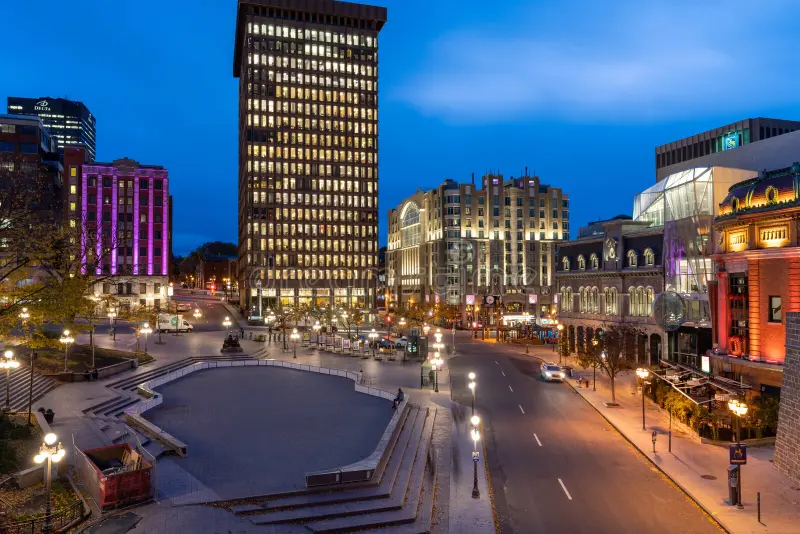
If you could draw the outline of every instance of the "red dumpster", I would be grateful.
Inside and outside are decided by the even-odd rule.
[[[104,509],[119,507],[150,500],[152,496],[151,478],[152,472],[152,465],[146,458],[127,444],[121,444],[83,451],[89,461],[88,466],[92,468],[88,473],[86,469],[81,470],[83,483],[90,486],[99,506]]]

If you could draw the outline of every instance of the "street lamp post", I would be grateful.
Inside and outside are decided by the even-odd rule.
[[[438,393],[439,392],[438,385],[438,373],[440,368],[444,361],[440,357],[439,352],[436,352],[434,358],[431,363],[432,363],[434,371],[435,383],[435,387],[434,391]]]
[[[64,371],[68,373],[68,356],[69,346],[76,340],[70,336],[70,331],[65,329],[62,335],[59,339],[60,343],[64,344],[65,348]]]
[[[4,410],[10,412],[11,409],[10,404],[10,371],[19,367],[20,363],[15,359],[13,351],[7,349],[4,353],[4,357],[0,363],[0,369],[6,369],[6,389],[5,406]]]
[[[399,322],[399,326],[400,328],[399,332],[399,336],[402,337],[403,331],[404,326],[405,328],[406,322],[405,318],[401,318]]]
[[[741,439],[740,434],[740,418],[746,414],[748,410],[747,405],[743,402],[734,399],[729,401],[728,405],[729,409],[736,417],[736,441],[738,445]],[[740,509],[743,509],[742,498],[742,473],[741,464],[738,467],[738,491],[736,507]]]
[[[145,335],[145,348],[144,352],[147,356],[148,335],[153,332],[151,327],[150,327],[148,322],[145,322],[143,326],[139,331]]]
[[[378,337],[378,335],[375,329],[373,328],[369,334],[369,337],[371,341],[372,348],[373,360],[375,357],[375,352],[376,340]]]
[[[45,504],[45,522],[41,532],[48,534],[52,531],[51,502],[51,479],[52,463],[58,463],[65,457],[65,451],[60,442],[57,442],[57,437],[54,433],[49,433],[44,436],[44,441],[41,446],[38,454],[34,458],[35,463],[40,464],[46,461],[45,476],[46,485]]]
[[[593,352],[593,391],[596,391],[596,369],[597,365],[596,358],[596,352],[599,342],[597,338],[592,338]]]
[[[290,336],[291,340],[292,338],[293,346],[293,358],[297,359],[296,351],[296,347],[298,338],[300,337],[296,328],[294,328],[292,333]]]
[[[557,331],[556,338],[556,342],[559,346],[559,363],[561,364],[563,353],[564,352],[561,348],[562,338],[562,332],[565,326],[561,323],[558,323],[556,327]],[[555,343],[554,348],[555,350]]]
[[[34,363],[37,357],[37,353],[31,350],[30,357],[29,393],[28,418],[27,423],[28,427],[32,426],[32,402],[34,378]],[[19,315],[21,321],[23,332],[27,334],[27,321],[30,317],[30,315],[27,308],[23,306],[22,311]]]
[[[117,317],[117,313],[114,308],[111,308],[108,313],[109,320],[109,324],[111,329],[112,340],[116,341],[115,340],[116,329],[115,322],[115,318]]]
[[[636,373],[640,380],[641,384],[642,410],[642,429],[646,431],[645,418],[645,399],[644,388],[646,380],[649,376],[649,370],[642,368],[637,368]]]
[[[475,413],[475,404],[476,384],[475,380],[476,376],[475,372],[471,372],[467,375],[470,381],[468,386],[471,391],[472,395],[472,415],[476,414]]]
[[[229,317],[226,316],[222,323],[226,330],[229,330],[232,324],[232,323]]]
[[[480,492],[478,487],[477,466],[479,458],[479,454],[477,450],[477,443],[480,438],[479,423],[480,425],[480,417],[476,415],[473,415],[470,421],[472,425],[471,433],[471,437],[473,441],[473,483],[472,498],[480,498]]]
[[[315,333],[316,337],[316,342],[319,349],[320,341],[320,335],[319,333],[321,329],[320,321],[319,323],[318,319],[312,327]]]

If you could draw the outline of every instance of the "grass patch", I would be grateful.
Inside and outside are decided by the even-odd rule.
[[[43,437],[42,432],[37,423],[35,416],[31,417],[32,427],[27,427],[27,414],[0,414],[0,475],[10,474],[33,465],[32,459],[37,453]]]
[[[140,365],[154,360],[150,354],[146,355],[142,352],[133,352],[104,348],[95,346],[95,364],[98,369],[119,363],[132,358],[138,358]],[[36,349],[38,356],[36,363],[36,369],[44,373],[58,373],[64,371],[64,350],[49,348]],[[92,370],[92,348],[88,345],[72,345],[69,350],[68,367],[71,372],[79,373]],[[28,364],[30,348],[18,356]]]

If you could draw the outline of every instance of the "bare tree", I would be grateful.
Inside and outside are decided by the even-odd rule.
[[[634,367],[635,363],[628,360],[625,356],[626,344],[634,342],[639,336],[644,334],[643,330],[633,325],[615,323],[597,331],[594,338],[599,342],[595,345],[588,339],[589,350],[582,354],[578,353],[578,362],[583,368],[592,367],[598,368],[608,376],[610,381],[612,403],[616,403],[615,384],[618,375]]]

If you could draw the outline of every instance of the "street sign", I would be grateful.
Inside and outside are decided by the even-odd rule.
[[[472,458],[473,462],[478,462],[479,460],[479,452],[476,451],[472,453]]]
[[[730,444],[729,448],[730,454],[730,465],[745,465],[747,462],[747,450],[745,444]]]

